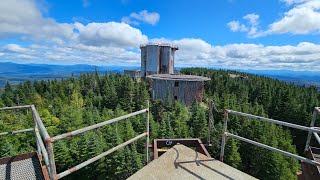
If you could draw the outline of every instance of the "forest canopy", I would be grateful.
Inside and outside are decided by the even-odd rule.
[[[208,100],[214,100],[218,109],[230,109],[302,125],[309,126],[313,108],[319,105],[320,95],[315,87],[302,87],[268,78],[245,73],[221,70],[212,70],[201,68],[188,68],[181,71],[187,74],[203,75],[212,79],[205,84],[206,91],[204,103],[194,103],[190,108],[177,101],[171,102],[154,101],[150,103],[151,108],[150,123],[150,142],[155,138],[199,138],[207,144]],[[117,117],[132,112],[145,108],[147,100],[150,100],[149,85],[143,81],[136,81],[125,75],[109,73],[100,76],[97,72],[82,74],[78,77],[73,77],[59,81],[58,80],[26,82],[14,87],[7,83],[0,99],[0,107],[31,104],[35,105],[50,135],[53,136]],[[58,172],[66,170],[127,140],[145,131],[145,115],[139,115],[128,120],[91,131],[78,136],[59,141],[54,144],[55,157]],[[225,162],[234,167],[260,179],[295,179],[299,166],[297,161],[279,154],[233,139],[227,139]],[[302,154],[306,139],[307,132],[299,131],[252,119],[231,116],[228,125],[228,130],[233,133],[293,153]],[[65,178],[66,179],[125,179],[144,166],[144,140],[140,140],[135,143],[113,153]],[[0,157],[5,157],[36,150],[35,140],[32,133],[26,133],[13,136],[0,136]],[[17,111],[0,111],[0,132],[4,132],[33,127],[33,121],[29,111],[22,110]],[[215,159],[219,157],[223,120],[223,114],[214,111],[214,129],[211,134],[211,146],[208,150]]]

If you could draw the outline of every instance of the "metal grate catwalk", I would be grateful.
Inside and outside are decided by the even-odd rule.
[[[45,179],[43,173],[42,169],[41,164],[37,155],[37,153],[27,153],[29,154],[24,154],[12,157],[11,157],[0,159],[0,180],[41,180]]]

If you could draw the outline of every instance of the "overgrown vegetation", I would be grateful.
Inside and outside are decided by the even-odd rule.
[[[112,73],[101,76],[94,74],[83,74],[78,78],[70,78],[60,81],[41,81],[32,83],[28,82],[18,85],[14,90],[7,84],[0,100],[0,106],[10,106],[28,104],[35,104],[39,113],[51,136],[63,133],[120,116],[146,107],[146,101],[150,98],[147,83],[133,81],[130,77]],[[219,109],[227,108],[304,125],[308,125],[311,119],[311,113],[314,107],[318,105],[320,97],[316,89],[312,87],[308,88],[294,86],[272,79],[237,72],[200,69],[183,69],[183,73],[204,75],[213,79],[206,84],[206,97],[215,101]],[[145,115],[140,115],[126,121],[106,126],[97,130],[91,131],[78,136],[59,141],[54,146],[56,162],[58,172],[65,170],[107,150],[145,131]],[[189,109],[179,102],[171,103],[156,101],[151,104],[150,128],[151,138],[178,138],[197,137],[206,142],[208,113],[206,103],[199,104],[195,103]],[[230,165],[261,179],[296,179],[296,173],[299,166],[297,161],[283,156],[236,140],[228,139],[226,149],[225,162]],[[144,139],[113,153],[73,174],[65,179],[125,179],[142,167],[144,163]],[[302,152],[306,137],[306,132],[295,131],[255,120],[231,116],[228,125],[228,131],[293,153]],[[18,153],[34,151],[35,147],[35,140],[32,133],[12,136],[0,137],[0,157],[10,156]],[[22,111],[0,111],[0,132],[15,130],[32,127],[33,123],[30,112]],[[211,136],[213,147],[208,148],[213,157],[219,157],[223,116],[219,113],[214,113],[215,129]],[[239,74],[239,77],[230,77],[230,74]]]

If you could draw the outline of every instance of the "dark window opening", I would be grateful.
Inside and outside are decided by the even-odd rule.
[[[174,99],[177,100],[179,98],[176,96],[174,96]]]
[[[174,86],[177,87],[179,86],[179,81],[175,81]]]

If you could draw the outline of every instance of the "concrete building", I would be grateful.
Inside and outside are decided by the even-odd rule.
[[[156,74],[174,74],[174,59],[175,51],[178,50],[178,47],[165,44],[145,44],[147,45],[142,45],[140,46],[141,52],[141,77],[145,77],[149,75]]]
[[[152,88],[152,100],[160,99],[165,102],[167,100],[171,101],[178,100],[188,106],[191,106],[193,102],[200,102],[203,100],[204,88],[204,82],[210,80],[210,78],[200,76],[188,75],[166,74],[156,74],[147,76],[151,84]]]
[[[124,74],[127,75],[128,75],[134,79],[140,81],[141,79],[141,74],[140,76],[141,70],[124,70]]]

